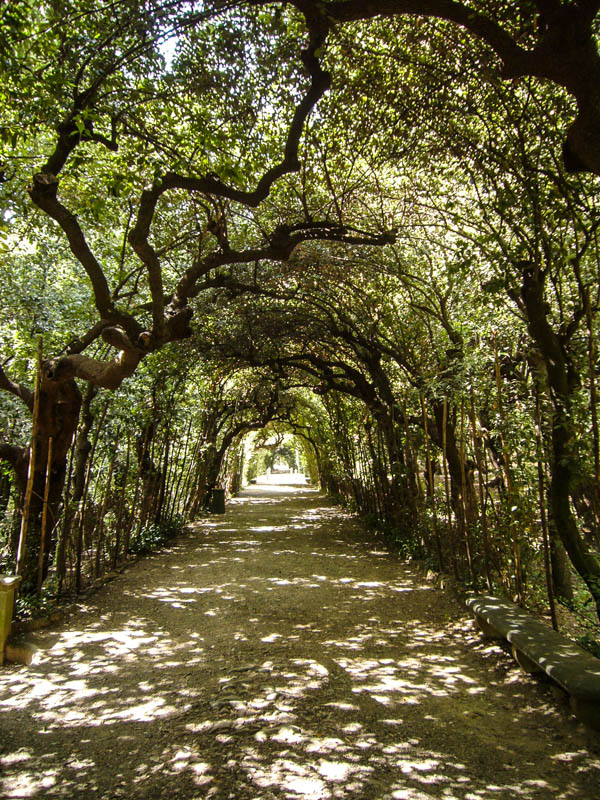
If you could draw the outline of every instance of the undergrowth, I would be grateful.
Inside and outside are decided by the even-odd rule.
[[[142,528],[137,535],[132,538],[129,548],[130,553],[137,555],[146,555],[160,548],[177,536],[182,532],[184,525],[184,518],[180,515],[176,515],[167,519],[153,522],[148,524]]]

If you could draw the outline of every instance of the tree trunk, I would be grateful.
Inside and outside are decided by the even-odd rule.
[[[50,482],[47,507],[49,534],[46,552],[43,562],[43,579],[47,575],[49,560],[56,542],[54,529],[56,524],[67,468],[67,456],[78,423],[81,404],[81,395],[74,379],[58,383],[47,380],[43,375],[40,389],[38,427],[39,447],[33,478],[33,490],[29,512],[29,522],[25,554],[22,571],[23,580],[21,591],[27,594],[35,592],[37,587],[37,577],[48,454],[49,438],[53,438],[53,446],[49,472]]]
[[[414,475],[408,473],[402,439],[397,425],[395,408],[380,409],[376,415],[377,425],[383,437],[389,461],[389,470],[391,477],[391,486],[386,480],[385,485],[386,493],[391,500],[390,517],[394,518],[400,529],[413,532],[418,515],[416,500],[417,491]],[[398,413],[398,423],[402,419]]]
[[[580,470],[576,444],[577,438],[571,412],[571,401],[577,382],[563,343],[546,318],[549,310],[544,298],[543,274],[533,267],[527,267],[522,274],[522,294],[527,313],[528,329],[542,356],[546,367],[553,408],[552,429],[552,457],[550,461],[551,480],[548,492],[551,514],[550,526],[559,536],[575,568],[586,584],[595,603],[597,614],[600,619],[600,559],[589,551],[579,531],[571,510],[571,496],[575,479]]]
[[[140,515],[136,531],[136,535],[141,528],[148,520],[150,516],[160,489],[161,473],[154,462],[152,455],[153,445],[157,425],[152,419],[142,429],[136,441],[136,449],[142,484],[142,494],[140,504]]]
[[[84,491],[88,460],[92,447],[89,436],[94,421],[94,417],[91,408],[91,404],[98,391],[92,384],[88,384],[82,401],[81,412],[81,425],[77,434],[75,452],[72,485],[72,494],[65,509],[63,529],[56,555],[59,580],[59,592],[61,589],[65,574],[65,557],[70,541],[73,521]]]
[[[444,415],[444,404],[436,399],[430,402],[436,426],[430,429],[430,435],[438,447],[443,448],[444,417],[445,417],[445,453],[450,481],[450,494],[454,513],[457,521],[464,517],[464,513],[462,493],[463,487],[463,466],[461,455],[456,436],[455,424],[452,419],[453,415],[448,412]],[[465,489],[464,508],[472,507],[475,503],[472,480],[465,480]]]
[[[569,601],[573,599],[573,586],[569,560],[552,515],[550,513],[549,523],[550,555],[552,582],[555,594],[558,598]]]

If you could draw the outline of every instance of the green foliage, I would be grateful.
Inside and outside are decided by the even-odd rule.
[[[26,594],[19,592],[16,599],[14,615],[16,619],[33,619],[47,615],[56,607],[57,601],[57,590],[56,581],[51,580],[47,580],[42,587],[42,591],[38,594]]]
[[[591,633],[587,633],[577,639],[577,643],[584,649],[596,657],[600,659],[600,635],[595,635]]]
[[[144,526],[135,537],[132,538],[129,549],[132,554],[140,556],[148,554],[163,547],[182,533],[185,523],[184,519],[179,514],[168,519],[152,522]]]

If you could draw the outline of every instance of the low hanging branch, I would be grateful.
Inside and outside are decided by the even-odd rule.
[[[34,404],[34,393],[28,388],[11,380],[6,374],[2,366],[0,366],[0,388],[12,394],[22,400],[28,409],[33,412]]]
[[[91,382],[96,386],[111,389],[117,389],[124,379],[132,375],[144,355],[144,351],[133,346],[124,332],[115,328],[104,330],[112,334],[103,338],[110,339],[111,344],[119,349],[118,355],[110,361],[102,361],[79,354],[74,354],[57,358],[45,363],[45,376],[48,380],[65,381],[76,377]]]

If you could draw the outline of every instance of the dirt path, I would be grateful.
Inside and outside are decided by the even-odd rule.
[[[417,573],[368,541],[358,524],[307,488],[258,487],[233,502],[224,517],[200,524],[169,550],[138,563],[80,607],[61,628],[37,635],[42,657],[30,668],[11,666],[0,673],[0,796],[10,798],[261,798],[384,800],[568,798],[600,799],[600,739],[571,718],[565,701],[547,686],[521,675],[501,649],[482,642],[461,607],[420,579]]]

